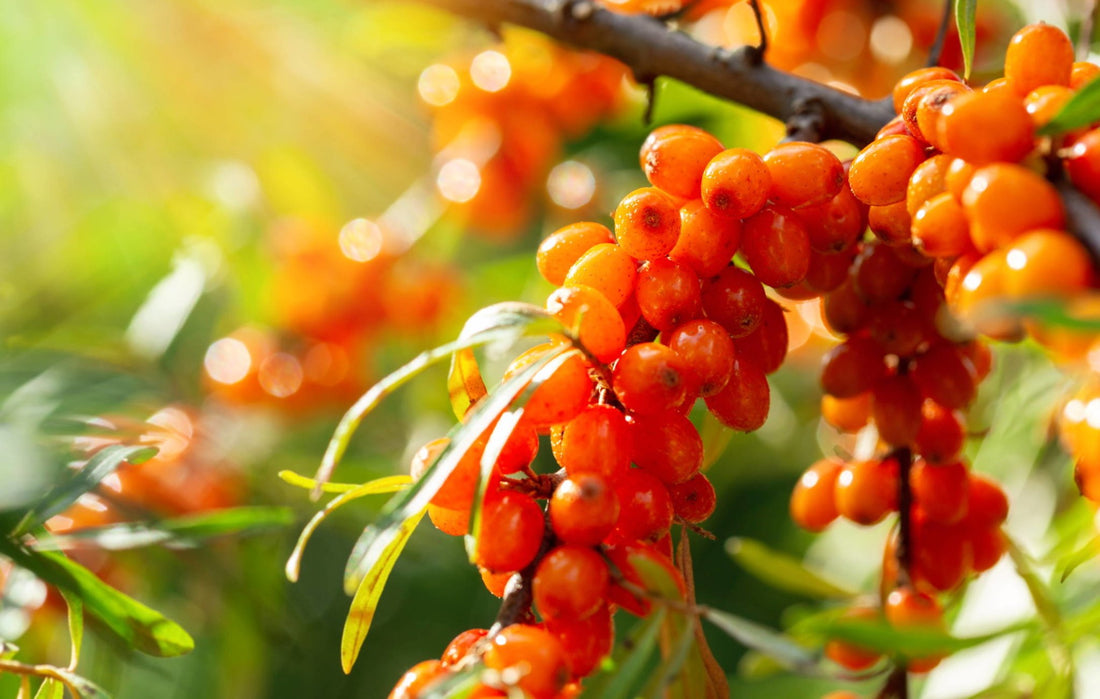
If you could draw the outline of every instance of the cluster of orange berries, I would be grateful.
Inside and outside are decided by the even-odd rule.
[[[298,414],[318,407],[343,405],[360,394],[368,378],[363,372],[377,337],[385,333],[420,334],[436,326],[452,309],[459,286],[456,273],[448,267],[395,253],[391,235],[376,223],[362,219],[352,220],[335,237],[328,227],[296,218],[277,223],[270,232],[274,265],[269,286],[273,323],[279,330],[253,326],[244,326],[210,344],[204,359],[204,380],[208,393],[231,405],[263,405]]]
[[[509,30],[500,45],[481,52],[468,61],[430,65],[420,77],[420,96],[433,108],[432,137],[439,167],[438,188],[471,230],[495,239],[511,239],[524,230],[530,217],[532,201],[537,201],[565,140],[579,137],[600,120],[612,115],[623,102],[624,85],[629,73],[623,65],[605,56],[568,50],[538,35]],[[581,169],[574,177],[589,176],[587,183],[550,182],[551,198],[567,208],[577,208],[591,201],[594,185],[590,171]]]

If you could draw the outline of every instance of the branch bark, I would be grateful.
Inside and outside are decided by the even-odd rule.
[[[871,101],[774,68],[760,61],[757,46],[729,50],[703,44],[659,20],[645,15],[624,15],[605,10],[589,0],[420,0],[425,3],[493,26],[508,23],[530,28],[576,48],[594,51],[616,58],[646,80],[659,76],[671,77],[717,97],[728,99],[787,123],[794,117],[804,113],[811,103],[821,116],[820,139],[842,139],[861,147],[870,142],[881,127],[895,115],[890,100]]]

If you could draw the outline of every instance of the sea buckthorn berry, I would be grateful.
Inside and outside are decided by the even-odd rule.
[[[735,355],[734,342],[724,327],[712,320],[698,319],[680,325],[663,338],[665,343],[683,359],[686,370],[685,377],[689,383],[689,391],[702,397],[710,396],[724,388],[729,380]]]
[[[517,571],[507,571],[496,573],[486,568],[478,566],[479,574],[487,591],[495,597],[499,598],[503,598],[508,584]]]
[[[824,420],[841,432],[854,433],[866,426],[871,416],[871,395],[869,391],[849,398],[839,398],[827,394],[822,396],[821,405],[821,413]]]
[[[876,133],[875,140],[892,135],[912,135],[909,131],[901,114],[897,114],[885,125]]]
[[[674,514],[673,508],[667,487],[653,475],[641,469],[630,469],[613,485],[620,504],[620,516],[612,532],[627,539],[636,539],[646,541],[655,541],[668,533]]]
[[[916,584],[925,583],[933,589],[939,591],[949,591],[959,586],[967,574],[969,566],[969,549],[965,536],[961,536],[958,528],[933,520],[919,506],[911,510],[912,552],[911,574]]]
[[[983,93],[997,93],[1012,97],[1019,97],[1012,88],[1006,78],[1003,77],[992,80],[982,87],[980,91]]]
[[[879,303],[899,298],[907,289],[916,273],[914,269],[899,258],[897,252],[893,247],[876,241],[864,245],[853,263],[852,272],[856,291],[871,303]]]
[[[625,347],[626,333],[622,318],[614,305],[602,294],[591,287],[579,286],[563,286],[551,294],[546,303],[547,310],[567,328],[575,328],[581,345],[600,361],[606,363],[616,358]]]
[[[741,251],[753,272],[762,283],[774,287],[787,287],[796,284],[804,279],[809,269],[810,257],[810,248],[808,235],[800,219],[788,209],[773,205],[767,205],[759,212],[744,221],[742,232]]]
[[[469,652],[474,645],[486,637],[488,633],[488,629],[471,629],[462,632],[451,641],[441,656],[441,662],[444,667],[450,667],[455,665],[461,661]]]
[[[820,253],[835,253],[850,249],[860,238],[867,225],[868,210],[866,206],[853,195],[846,183],[830,201],[800,208],[796,212],[807,232],[811,249]]]
[[[480,474],[480,461],[484,448],[484,442],[479,440],[461,457],[431,500],[431,504],[441,508],[468,511],[475,495]],[[451,441],[444,437],[429,442],[414,454],[410,467],[410,474],[414,480],[419,480],[436,461]]]
[[[574,350],[562,361],[553,360],[535,375],[534,380],[543,382],[533,392],[524,407],[523,419],[526,423],[539,429],[548,429],[550,425],[566,422],[576,416],[587,405],[593,389],[593,383],[588,371],[588,363],[580,352]],[[505,373],[505,380],[537,360],[550,345],[545,343],[523,353],[511,363]]]
[[[973,174],[963,195],[962,204],[971,224],[971,236],[975,247],[982,253],[1008,245],[1023,232],[1038,228],[1062,228],[1065,220],[1064,208],[1060,197],[1054,187],[1047,180],[1030,169],[1013,164],[997,164],[981,168]]]
[[[970,557],[971,567],[975,573],[980,573],[990,569],[998,562],[1006,550],[1006,541],[1004,535],[998,527],[989,527],[987,528],[972,528],[967,531],[968,537],[967,542],[970,548]]]
[[[1077,90],[1100,75],[1100,66],[1086,61],[1073,62],[1069,85],[1071,89]]]
[[[746,336],[734,340],[736,358],[749,361],[757,365],[767,374],[773,373],[780,368],[786,356],[789,344],[789,335],[785,312],[782,306],[769,298],[765,304],[761,324],[753,332]]]
[[[916,438],[921,422],[921,411],[922,397],[917,387],[908,376],[899,374],[881,379],[872,387],[872,417],[882,439],[888,443],[898,446],[910,445]]]
[[[836,334],[852,334],[864,327],[871,317],[869,304],[865,298],[856,291],[854,282],[850,278],[822,299],[822,305],[823,315],[828,326]]]
[[[673,124],[660,127],[651,132],[644,141],[640,153],[640,164],[647,178],[652,185],[677,197],[688,199],[697,198],[700,193],[700,184],[705,168],[712,158],[723,150],[722,144],[712,135],[697,127],[679,124]]]
[[[795,207],[824,203],[836,196],[844,185],[844,169],[836,155],[819,144],[803,142],[786,142],[778,145],[762,157],[767,166],[771,180],[769,199],[787,207]]]
[[[968,472],[965,465],[960,461],[938,464],[933,464],[923,459],[917,459],[914,464],[910,476],[911,486],[915,500],[929,519],[944,524],[953,524],[959,522],[967,513],[970,489]]]
[[[973,175],[977,171],[978,167],[961,158],[954,158],[950,163],[944,177],[944,183],[947,191],[960,203],[962,202],[963,194]]]
[[[1025,157],[1033,148],[1033,124],[1030,116],[1018,96],[997,92],[971,92],[958,95],[943,107],[942,115],[939,121],[938,144],[944,151],[980,166],[999,161],[1016,162]]]
[[[740,245],[741,227],[740,220],[716,214],[707,208],[700,199],[694,199],[680,208],[681,232],[676,244],[668,254],[669,258],[691,269],[701,278],[714,277],[727,267]]]
[[[895,459],[876,460],[857,461],[846,464],[837,476],[834,494],[838,514],[857,524],[870,525],[882,520],[889,513],[897,508],[897,491],[898,465]]]
[[[893,301],[880,304],[872,309],[872,316],[868,326],[869,336],[879,344],[885,354],[893,354],[903,358],[913,355],[926,343],[926,339],[935,332],[929,325],[924,315],[920,312],[912,301]]]
[[[933,597],[908,587],[901,587],[893,591],[887,596],[884,608],[885,615],[890,624],[898,628],[924,628],[945,631],[942,609]],[[906,669],[910,672],[928,672],[940,661],[938,656],[923,656],[918,658],[910,658],[906,664]]]
[[[595,546],[610,533],[618,519],[620,509],[617,496],[606,478],[591,473],[568,477],[559,484],[549,502],[549,509],[551,525],[556,535],[562,542],[582,546]]]
[[[913,90],[920,85],[935,80],[953,80],[961,83],[962,79],[953,71],[944,67],[935,66],[915,70],[907,74],[896,83],[892,93],[892,97],[895,113],[901,113],[905,100]]]
[[[625,408],[639,414],[653,414],[678,408],[686,399],[688,384],[686,379],[687,369],[679,355],[669,348],[654,342],[636,344],[625,350],[617,361],[612,374],[613,387],[616,395]]]
[[[568,225],[553,232],[540,243],[536,256],[536,263],[539,273],[551,284],[562,286],[570,269],[583,254],[596,245],[614,243],[614,238],[610,230],[598,223],[590,222],[579,222]]]
[[[712,159],[705,169],[701,184],[701,197],[706,207],[715,213],[731,218],[745,218],[758,212],[766,203],[772,184],[768,167],[760,156],[751,150],[735,148],[721,152]]]
[[[1041,297],[1067,297],[1081,292],[1089,287],[1094,277],[1091,259],[1088,252],[1079,241],[1064,231],[1041,229],[1023,234],[1015,240],[1005,256],[1007,268],[1004,274],[1004,290],[1010,298]]]
[[[520,423],[509,436],[497,459],[494,469],[503,474],[510,474],[520,472],[531,464],[538,452],[539,444],[538,432],[533,427]]]
[[[877,343],[869,338],[854,336],[829,350],[824,356],[821,377],[821,384],[825,393],[840,398],[850,398],[870,390],[876,382],[887,375],[887,370],[882,349]]]
[[[1073,96],[1073,91],[1067,87],[1055,85],[1047,85],[1035,89],[1027,95],[1024,101],[1025,107],[1031,117],[1036,128],[1040,128],[1049,122],[1060,112],[1062,108]]]
[[[915,136],[939,150],[943,150],[943,144],[939,139],[939,124],[942,119],[946,106],[959,95],[971,92],[970,88],[960,83],[946,82],[926,91],[916,100],[914,116],[916,125]],[[910,104],[905,105],[905,115],[908,119]]]
[[[484,657],[486,667],[498,671],[515,667],[521,674],[515,685],[533,699],[553,699],[569,679],[565,653],[558,639],[546,630],[526,624],[516,624],[506,627],[493,637]]]
[[[468,507],[463,509],[453,509],[443,508],[433,504],[428,505],[428,516],[433,525],[442,532],[451,536],[464,536],[469,530],[470,511]]]
[[[544,529],[544,518],[542,510],[531,496],[518,492],[507,491],[488,495],[481,511],[482,519],[476,546],[475,563],[493,572],[500,572],[520,570],[533,560],[540,547]]]
[[[995,339],[1014,341],[1022,339],[1024,332],[1023,326],[1016,314],[1006,306],[1005,276],[1007,271],[1006,249],[997,249],[976,260],[965,273],[955,290],[945,285],[945,294],[953,314],[967,323],[966,327]]]
[[[564,281],[565,286],[588,286],[597,290],[617,307],[621,307],[626,299],[631,296],[636,280],[636,261],[618,245],[601,243],[594,246],[584,253],[569,270]]]
[[[675,516],[690,523],[698,524],[709,518],[713,513],[716,507],[716,495],[714,487],[708,478],[702,473],[697,473],[687,481],[669,487],[669,492],[672,502]]]
[[[824,650],[826,657],[844,668],[856,672],[868,669],[882,658],[881,653],[843,641],[831,638],[826,644]],[[881,613],[877,608],[866,605],[856,605],[846,610],[840,618],[844,619],[872,622],[880,620]]]
[[[848,176],[848,181],[854,195],[865,204],[879,206],[895,203],[905,199],[909,179],[917,167],[925,158],[923,146],[912,136],[896,135],[876,140],[861,151],[852,162]]]
[[[583,474],[596,474],[612,480],[620,476],[630,465],[632,449],[632,434],[625,417],[621,411],[609,405],[595,404],[586,406],[579,414],[566,424],[561,437],[559,462],[569,475],[574,477]]]
[[[838,517],[835,494],[837,478],[845,464],[835,459],[824,459],[818,461],[803,473],[792,491],[789,508],[791,518],[799,526],[811,532],[821,532]]]
[[[1024,27],[1013,36],[1006,50],[1004,74],[1006,79],[1017,94],[1023,96],[1042,85],[1069,85],[1074,62],[1074,51],[1072,43],[1061,29],[1047,24],[1039,23]]]
[[[900,245],[909,243],[911,239],[911,217],[908,212],[906,201],[899,201],[892,204],[869,207],[868,225],[872,233],[880,240],[889,245]]]
[[[449,672],[439,660],[424,660],[415,665],[402,676],[389,695],[387,699],[415,699],[419,696],[421,691]]]
[[[666,255],[674,246],[680,234],[679,203],[667,194],[656,188],[642,188],[630,193],[621,200],[614,214],[614,227],[616,239],[620,247],[632,257],[639,260],[652,259]]]
[[[532,583],[533,597],[538,611],[544,619],[559,618],[582,618],[596,611],[603,603],[609,583],[609,573],[607,565],[603,558],[590,547],[563,545],[553,549],[538,563]]]
[[[1100,200],[1100,129],[1092,129],[1076,140],[1070,148],[1068,154],[1063,161],[1070,178],[1074,185],[1088,196],[1095,201]]]
[[[956,257],[972,249],[972,245],[969,225],[963,208],[951,194],[945,192],[931,198],[921,206],[912,220],[911,229],[913,245],[924,254],[930,257]]]
[[[832,291],[840,287],[848,278],[848,272],[857,251],[854,245],[846,250],[836,253],[824,254],[811,250],[810,261],[810,268],[803,283],[819,295]]]
[[[703,460],[703,443],[698,431],[689,419],[672,410],[653,415],[635,415],[631,427],[633,446],[633,462],[668,485],[681,483],[689,479],[699,471]]]
[[[992,480],[984,476],[971,473],[969,480],[969,488],[966,520],[969,527],[999,527],[1007,518],[1009,507],[1007,497],[999,485]]]
[[[945,180],[947,171],[954,158],[944,154],[939,154],[929,158],[923,162],[915,169],[908,182],[905,201],[907,211],[912,217],[926,201],[946,190]]]
[[[957,458],[965,443],[965,423],[961,413],[944,407],[931,400],[924,400],[921,412],[922,416],[921,425],[914,444],[915,449],[928,461],[934,463],[947,463]]]
[[[770,388],[764,370],[754,362],[737,357],[734,362],[730,380],[723,390],[705,399],[707,407],[723,424],[736,430],[747,432],[756,430],[765,423],[770,407]]]
[[[612,611],[608,604],[601,604],[595,612],[581,619],[572,618],[550,619],[546,621],[546,629],[559,640],[565,652],[567,665],[573,678],[580,678],[591,674],[603,658],[610,654],[615,641],[613,617]]]
[[[732,338],[743,337],[756,329],[762,320],[767,297],[763,286],[758,278],[750,272],[734,266],[727,266],[717,277],[706,284],[702,292],[702,304],[707,317],[723,326]]]
[[[966,357],[961,354],[957,348],[945,342],[933,345],[927,352],[915,358],[911,364],[910,375],[924,396],[947,408],[954,409],[963,409],[972,402],[976,394],[976,385],[974,368]]]
[[[653,327],[659,330],[667,330],[702,314],[700,284],[698,276],[687,267],[667,258],[650,260],[639,270],[635,292],[641,316]]]

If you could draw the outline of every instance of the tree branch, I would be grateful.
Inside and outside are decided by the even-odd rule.
[[[817,104],[822,115],[820,138],[844,140],[861,147],[871,141],[880,128],[894,116],[890,100],[871,101],[774,68],[758,60],[759,48],[746,46],[732,51],[704,44],[652,17],[618,14],[597,6],[590,0],[419,0],[424,3],[491,25],[509,23],[529,28],[576,48],[594,51],[616,58],[631,68],[636,75],[670,77],[718,97],[730,100],[787,123],[807,103]]]

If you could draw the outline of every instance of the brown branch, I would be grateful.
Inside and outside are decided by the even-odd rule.
[[[912,527],[911,514],[913,503],[910,475],[912,464],[912,451],[907,447],[895,449],[891,456],[898,461],[898,501],[899,519],[898,542],[896,553],[898,565],[898,584],[902,586],[910,584],[910,569],[912,561]]]
[[[946,42],[947,35],[951,24],[953,20],[952,11],[955,4],[953,0],[943,0],[944,8],[934,41],[930,49],[928,59],[926,65],[929,67],[934,67],[939,65]]]
[[[889,100],[871,101],[774,68],[758,60],[759,48],[749,46],[728,50],[704,44],[654,18],[643,15],[618,14],[597,6],[590,0],[420,0],[420,1],[484,23],[509,23],[529,28],[576,48],[594,51],[616,58],[632,69],[635,75],[671,77],[715,96],[736,102],[787,123],[800,107],[811,102],[819,105],[823,116],[820,132],[822,139],[838,139],[862,146],[872,141],[877,131],[895,115]]]

